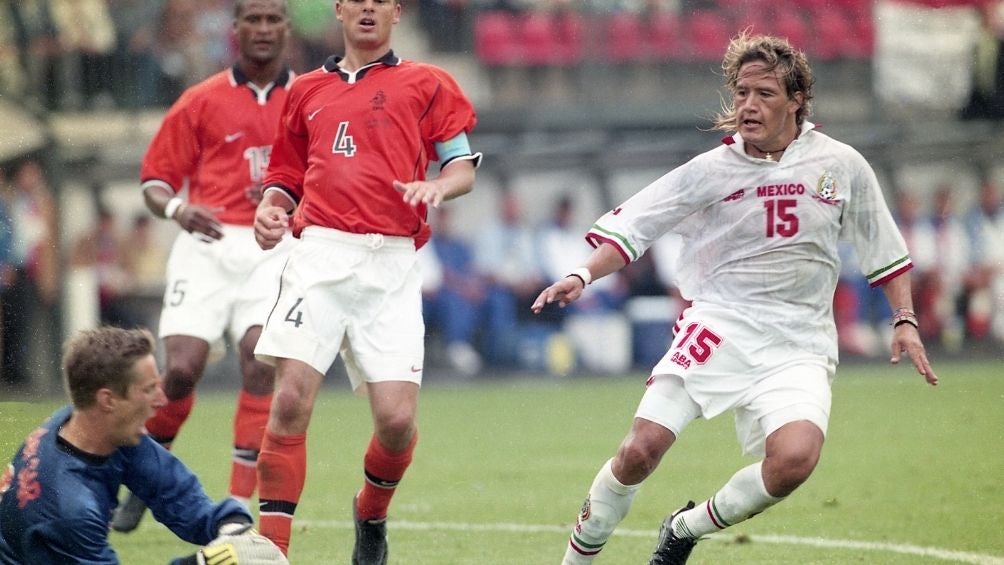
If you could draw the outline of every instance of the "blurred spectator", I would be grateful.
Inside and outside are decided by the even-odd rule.
[[[840,353],[855,356],[876,357],[884,351],[883,344],[890,342],[883,335],[880,339],[879,331],[883,322],[888,322],[891,312],[881,290],[871,288],[866,278],[862,276],[860,267],[852,244],[848,241],[838,241],[838,251],[841,263],[838,282],[834,295],[833,308],[838,337],[838,345]]]
[[[19,0],[10,4],[11,13],[17,30],[17,41],[22,57],[22,64],[28,75],[28,91],[34,98],[30,101],[42,109],[57,109],[60,101],[60,92],[58,86],[60,51],[58,33],[52,17],[49,0]]]
[[[619,372],[629,368],[632,356],[631,325],[623,310],[628,291],[622,273],[617,272],[593,282],[588,293],[564,309],[550,308],[551,313],[561,319],[563,330],[570,340],[577,359],[585,370],[604,373]],[[556,201],[551,219],[540,228],[539,238],[544,277],[551,280],[561,279],[585,262],[592,250],[584,239],[588,227],[573,225],[574,200],[571,194],[565,194]],[[602,343],[603,347],[597,348],[596,343]]]
[[[452,229],[448,209],[440,207],[435,220],[435,228],[430,243],[441,268],[442,284],[433,292],[427,293],[424,310],[427,327],[439,333],[445,343],[447,358],[454,369],[467,376],[472,376],[482,369],[482,361],[473,344],[486,294],[485,284],[475,269],[473,252],[469,243],[457,235]]]
[[[517,195],[511,190],[503,189],[499,195],[499,211],[491,223],[478,231],[474,249],[476,268],[488,285],[486,297],[481,351],[492,364],[503,366],[511,366],[517,363],[520,327],[533,317],[528,307],[542,287],[546,286],[536,249],[536,244],[532,228],[525,224]]]
[[[654,254],[646,254],[620,271],[624,278],[628,295],[633,296],[664,296],[668,295],[669,290],[659,277]]]
[[[225,68],[232,64],[236,56],[236,39],[233,30],[233,0],[202,0],[195,15],[195,35],[202,46],[202,53],[201,57],[204,67],[197,78],[200,79]],[[293,4],[298,3],[294,0]]]
[[[158,84],[159,71],[154,51],[156,40],[157,22],[164,6],[165,0],[108,0],[110,13],[116,30],[116,44],[114,53],[113,94],[119,106],[125,108],[135,108],[153,105],[159,101]]]
[[[22,66],[21,56],[15,19],[13,10],[8,5],[0,4],[0,95],[17,99],[22,97],[25,93],[27,77]]]
[[[131,227],[121,242],[121,264],[130,284],[119,301],[120,312],[124,310],[126,319],[131,321],[133,325],[141,327],[158,327],[164,295],[168,254],[168,245],[157,240],[151,216],[147,213],[141,212],[134,217]]]
[[[472,36],[473,20],[478,7],[488,2],[481,0],[418,0],[420,26],[425,30],[430,41],[430,46],[434,51],[452,53],[469,52],[472,47]]]
[[[124,327],[136,327],[139,321],[133,318],[128,310],[121,302],[122,297],[131,285],[128,273],[123,267],[122,241],[117,229],[115,216],[105,206],[100,206],[97,215],[97,221],[91,230],[81,235],[74,245],[71,257],[71,264],[75,267],[93,268],[97,276],[100,317],[101,323]]]
[[[4,191],[10,216],[14,219],[13,257],[14,271],[13,282],[4,294],[3,307],[3,332],[6,347],[3,352],[3,378],[7,383],[27,385],[29,376],[29,346],[43,341],[47,336],[36,334],[35,327],[49,332],[52,328],[52,318],[59,291],[58,280],[56,211],[52,195],[47,185],[40,166],[35,160],[27,160],[17,167],[12,182]]]
[[[999,119],[1004,118],[1004,0],[991,0],[981,5],[982,27],[980,40],[976,47],[975,59],[973,67],[973,83],[972,94],[968,105],[962,109],[961,115],[962,119],[978,119],[982,118]]]
[[[585,262],[590,253],[591,249],[585,241],[586,227],[573,225],[574,201],[571,195],[565,194],[557,200],[551,218],[540,229],[540,259],[545,279],[558,280]],[[565,309],[568,313],[583,312],[606,312],[619,309],[626,297],[627,288],[620,273],[614,273],[593,283],[590,292]]]
[[[122,264],[131,282],[130,293],[155,296],[159,299],[163,296],[166,274],[165,272],[168,254],[165,245],[156,240],[151,219],[147,213],[139,213],[134,217],[130,231],[122,243]]]
[[[292,67],[300,72],[305,72],[317,68],[331,55],[344,53],[343,36],[340,25],[335,18],[332,0],[298,0],[289,5],[291,26],[294,32],[291,38],[291,49]]]
[[[676,264],[682,239],[677,234],[667,234],[655,242],[646,253],[620,271],[627,281],[630,296],[624,307],[631,325],[632,341],[632,360],[636,367],[651,367],[664,356],[672,341],[672,329],[684,309],[685,303],[675,283]]]
[[[988,179],[981,186],[978,202],[966,214],[965,221],[972,249],[972,266],[966,279],[967,287],[967,335],[977,340],[992,336],[1004,344],[1004,209],[1001,192],[994,182]]]
[[[8,338],[6,331],[6,325],[4,321],[4,312],[9,299],[7,292],[13,283],[16,275],[16,266],[14,258],[14,231],[13,218],[10,213],[7,201],[6,178],[3,170],[0,170],[0,209],[0,358],[6,365],[7,357],[3,352],[7,344]],[[4,376],[5,371],[0,369],[0,376]]]
[[[107,0],[50,0],[51,14],[58,36],[62,58],[62,74],[59,87],[65,98],[60,101],[62,107],[74,107],[82,104],[84,108],[91,108],[96,96],[110,86],[111,67],[115,41],[114,24],[109,14]]]
[[[940,287],[938,273],[938,254],[933,227],[929,221],[923,217],[923,211],[919,198],[911,191],[902,188],[896,193],[894,215],[897,224],[906,242],[914,268],[911,271],[911,277],[914,307],[920,318],[919,332],[925,339],[932,340],[940,334],[940,324],[938,320],[936,305]]]
[[[954,206],[954,200],[957,196],[953,186],[941,185],[935,191],[932,204],[931,223],[933,227],[938,261],[938,292],[935,307],[935,313],[939,327],[942,344],[950,350],[957,350],[961,345],[964,329],[962,318],[965,279],[971,268],[970,244],[965,227]]]
[[[158,104],[166,106],[176,100],[185,89],[209,75],[211,68],[206,56],[204,41],[197,34],[196,16],[198,12],[195,0],[166,0],[157,29],[155,52],[160,71]]]

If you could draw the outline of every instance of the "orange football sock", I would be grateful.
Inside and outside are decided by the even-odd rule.
[[[292,520],[305,483],[306,467],[306,434],[281,436],[265,430],[257,465],[259,492],[259,532],[277,545],[283,553],[287,554],[290,541]]]
[[[364,469],[365,481],[357,499],[357,514],[360,519],[381,519],[386,517],[389,505],[397,486],[411,462],[418,436],[417,431],[404,451],[394,453],[389,451],[378,441],[376,434],[372,437],[364,457]]]
[[[239,395],[237,409],[234,421],[234,446],[229,491],[231,495],[246,500],[251,498],[255,490],[257,482],[257,461],[269,415],[272,394],[260,396],[250,394],[242,389]]]
[[[149,435],[159,443],[169,446],[173,441],[192,410],[194,405],[195,394],[193,393],[175,400],[168,400],[167,404],[162,407],[150,418],[145,423]]]

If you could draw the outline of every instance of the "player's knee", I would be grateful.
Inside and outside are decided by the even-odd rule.
[[[775,496],[785,496],[793,491],[805,482],[811,475],[818,461],[819,453],[811,450],[784,450],[765,460],[765,464],[771,467],[767,472],[774,477],[773,485],[768,485],[768,491]]]
[[[201,377],[202,366],[197,363],[184,360],[171,360],[168,364],[164,377],[163,389],[168,399],[175,400],[189,395],[193,393],[196,385]]]
[[[242,363],[243,388],[249,393],[258,396],[266,395],[272,393],[274,389],[274,371],[272,367],[266,364],[255,361],[248,363]]]
[[[309,418],[310,409],[307,397],[298,390],[289,388],[275,391],[271,412],[271,417],[278,420],[281,429],[297,429],[306,427],[305,423]]]
[[[619,469],[623,476],[617,478],[629,484],[636,484],[651,474],[656,469],[665,451],[660,447],[635,439],[629,439],[620,446],[617,456],[620,461]]]
[[[400,446],[406,446],[411,440],[415,428],[414,423],[414,419],[405,414],[394,414],[382,416],[376,422],[376,432],[382,444],[391,449]]]

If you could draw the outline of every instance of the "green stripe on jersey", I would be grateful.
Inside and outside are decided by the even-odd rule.
[[[890,264],[867,275],[866,278],[871,282],[884,276],[889,272],[894,270],[910,259],[909,256],[905,256]]]
[[[618,241],[628,251],[631,256],[633,261],[638,259],[639,255],[637,251],[630,244],[625,237],[619,234],[605,229],[594,223],[592,230],[600,233]]]

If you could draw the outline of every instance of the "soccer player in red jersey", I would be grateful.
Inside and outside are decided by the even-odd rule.
[[[470,192],[481,155],[470,151],[467,136],[477,121],[474,109],[453,78],[435,66],[400,59],[390,48],[391,30],[402,14],[399,0],[340,0],[335,3],[336,16],[343,24],[346,56],[328,58],[323,67],[299,77],[291,90],[280,124],[255,221],[255,235],[262,248],[269,249],[283,241],[287,228],[300,239],[283,271],[278,300],[268,318],[255,351],[258,358],[276,365],[276,391],[259,459],[260,531],[283,549],[288,549],[293,516],[305,482],[306,433],[314,401],[326,373],[340,352],[355,391],[368,395],[375,428],[363,460],[364,482],[353,503],[356,534],[353,563],[386,563],[387,555],[385,522],[390,499],[410,462],[417,439],[416,412],[424,358],[421,295],[416,250],[428,240],[427,208]],[[441,164],[433,180],[425,180],[430,160]]]
[[[184,230],[175,241],[167,266],[167,285],[159,332],[166,349],[165,391],[168,401],[146,424],[151,437],[169,447],[193,408],[195,387],[207,363],[223,353],[223,333],[228,332],[237,345],[243,381],[234,422],[234,450],[229,493],[247,503],[256,488],[256,461],[268,416],[274,380],[273,368],[254,359],[253,351],[274,298],[276,285],[289,245],[263,252],[255,242],[252,224],[279,119],[293,75],[282,58],[289,31],[286,0],[237,0],[234,5],[234,30],[239,47],[238,61],[231,67],[188,89],[167,113],[141,164],[141,181],[146,204],[154,214],[176,222]],[[146,506],[131,494],[116,512],[112,527],[120,532],[135,529]],[[187,200],[180,194],[187,185]]]

